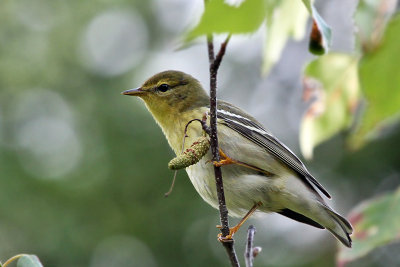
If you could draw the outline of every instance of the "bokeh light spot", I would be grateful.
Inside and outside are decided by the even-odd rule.
[[[45,0],[23,0],[21,1],[16,1],[16,5],[15,14],[17,18],[22,24],[31,29],[35,31],[45,31],[49,30],[54,26],[60,15],[56,16],[54,10],[58,5]]]
[[[122,74],[129,70],[138,64],[145,54],[148,41],[147,29],[140,15],[132,10],[128,11],[120,11],[115,10],[111,11],[107,11],[97,16],[91,21],[84,34],[82,41],[81,52],[85,61],[85,65],[92,71],[104,76],[113,76]]]
[[[171,32],[180,33],[189,27],[190,23],[194,24],[197,20],[196,17],[200,18],[201,13],[204,8],[204,2],[201,0],[184,0],[186,1],[178,0],[157,0],[153,2],[154,12],[159,23],[163,28]],[[179,20],[179,23],[176,21]],[[168,10],[168,12],[165,11]]]
[[[26,171],[38,178],[51,179],[63,177],[77,166],[82,156],[82,149],[78,137],[73,128],[72,116],[68,104],[56,93],[45,90],[33,90],[23,95],[20,100],[16,103],[14,136],[15,138],[15,145],[19,152],[18,154],[21,164]]]

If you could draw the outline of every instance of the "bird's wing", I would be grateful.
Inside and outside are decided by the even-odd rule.
[[[330,194],[326,190],[310,173],[298,157],[287,147],[270,133],[265,130],[263,126],[254,119],[239,109],[225,102],[220,102],[219,108],[217,111],[217,117],[221,120],[221,123],[240,134],[244,137],[261,147],[265,149],[283,163],[297,172],[304,181],[304,182],[312,187],[311,184],[318,188],[326,197],[331,198]]]

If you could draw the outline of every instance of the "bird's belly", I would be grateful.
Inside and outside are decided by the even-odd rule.
[[[222,173],[224,186],[224,190],[227,208],[230,216],[241,217],[245,215],[252,207],[255,203],[262,202],[262,211],[266,212],[271,211],[278,211],[284,207],[278,202],[279,193],[282,188],[281,180],[277,177],[268,177],[254,173],[249,172],[249,170],[243,167],[235,165],[222,166]],[[213,165],[210,161],[211,156],[209,152],[208,155],[201,160],[196,164],[186,168],[187,173],[193,185],[202,198],[209,204],[218,210],[218,202]]]

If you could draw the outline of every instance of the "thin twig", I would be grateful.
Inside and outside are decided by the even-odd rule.
[[[185,144],[185,141],[188,136],[187,133],[188,127],[192,122],[197,121],[201,124],[202,128],[205,132],[206,134],[210,135],[210,129],[206,122],[207,118],[207,114],[205,112],[202,119],[193,119],[188,122],[185,127],[184,132],[184,136],[182,141],[181,154],[183,153]],[[164,195],[164,197],[167,197],[172,193],[176,179],[177,174],[177,170],[175,170],[172,182],[170,187],[168,191]]]
[[[208,53],[209,60],[210,66],[214,63],[215,57],[214,50],[213,39],[213,35],[207,35],[207,39]]]
[[[254,235],[256,231],[255,227],[252,225],[251,225],[248,227],[247,242],[244,256],[245,258],[246,267],[253,267],[254,254],[253,253],[253,245]]]
[[[221,45],[221,47],[216,57],[215,58],[213,40],[212,35],[208,35],[207,38],[208,54],[210,66],[209,71],[210,69],[210,131],[211,129],[210,137],[211,149],[213,157],[213,161],[220,161],[217,132],[217,119],[216,112],[217,108],[216,93],[217,75],[220,64],[225,53],[226,47],[230,39],[230,34],[227,38]],[[226,237],[229,233],[228,211],[226,206],[221,168],[214,165],[214,169],[219,207],[222,237]],[[221,242],[226,250],[232,265],[233,266],[240,266],[237,257],[234,247],[234,242],[233,239],[226,242]]]
[[[175,184],[177,174],[177,170],[175,170],[174,173],[173,179],[169,189],[168,192],[167,191],[164,195],[164,197],[168,197],[172,192]]]
[[[221,63],[221,62],[226,50],[226,47],[231,37],[231,34],[229,34],[226,38],[224,42],[222,43],[221,44],[220,49],[215,59],[213,64],[216,69],[217,71],[219,67]]]
[[[188,127],[192,122],[197,121],[201,124],[202,128],[206,134],[210,135],[211,134],[210,129],[206,122],[207,118],[207,114],[206,113],[202,116],[204,117],[200,120],[201,119],[193,119],[188,122],[185,127],[184,134],[184,138],[187,137],[187,131]],[[185,139],[183,141],[182,153],[184,148],[184,143]]]

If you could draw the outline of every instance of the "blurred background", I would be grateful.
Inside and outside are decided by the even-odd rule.
[[[182,70],[198,78],[208,90],[208,59],[204,37],[188,48],[178,50],[182,33],[199,20],[203,9],[203,0],[154,0],[150,1],[104,0],[87,1],[5,0],[0,5],[0,260],[4,261],[15,254],[24,252],[38,255],[45,266],[229,266],[224,249],[216,240],[219,213],[206,204],[195,191],[184,171],[179,171],[174,191],[170,197],[164,198],[174,175],[166,166],[174,155],[160,130],[140,100],[120,95],[121,91],[138,86],[151,75],[167,69]],[[219,73],[219,98],[229,101],[251,113],[295,152],[299,154],[299,125],[308,104],[302,100],[302,71],[305,63],[314,58],[307,50],[307,40],[289,41],[279,62],[266,78],[260,75],[264,27],[252,35],[233,36]],[[356,151],[346,150],[343,132],[316,148],[313,160],[306,163],[310,170],[334,197],[329,203],[340,213],[346,215],[350,209],[362,200],[396,188],[400,183],[400,126],[395,125],[381,138]],[[337,242],[328,232],[297,223],[278,215],[267,215],[250,220],[246,225],[253,224],[257,227],[255,243],[264,250],[256,259],[256,266],[334,266]],[[351,52],[354,46],[352,35],[352,14],[356,4],[352,1],[337,0],[318,3],[318,9],[333,30],[332,51]],[[399,246],[394,244],[377,250],[353,266],[397,266],[400,261]],[[245,227],[236,236],[237,252],[242,262],[246,235]]]

